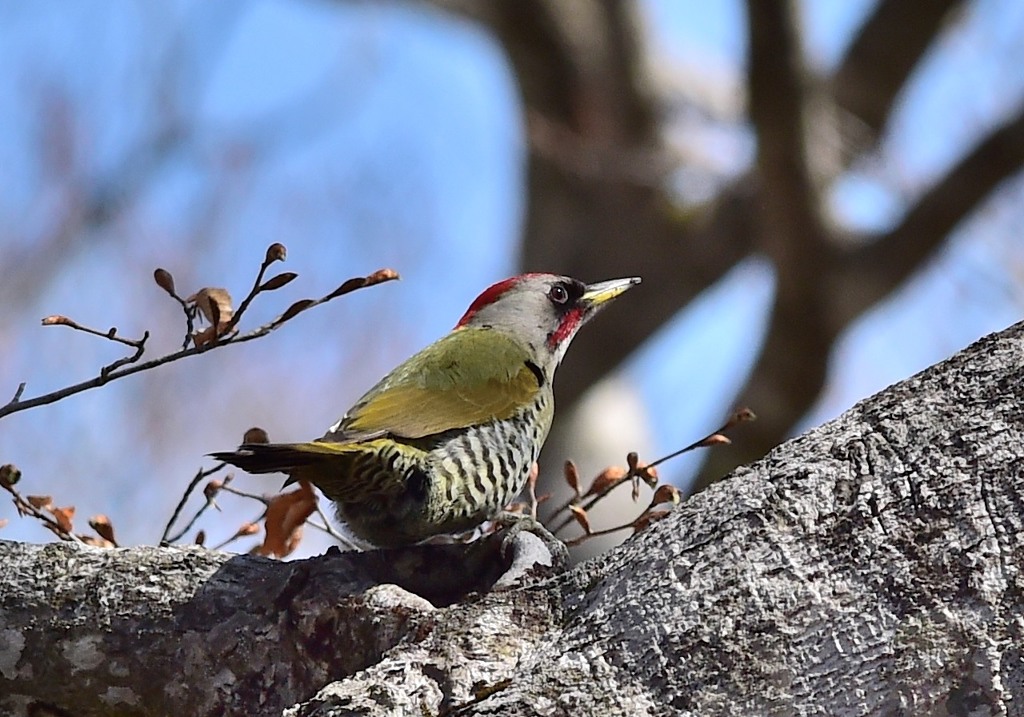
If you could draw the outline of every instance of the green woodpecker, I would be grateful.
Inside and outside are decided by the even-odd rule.
[[[288,472],[290,481],[309,480],[336,504],[338,515],[355,535],[384,548],[415,543],[434,535],[467,530],[497,516],[522,490],[549,431],[553,416],[552,379],[575,333],[605,304],[639,282],[639,278],[619,279],[588,285],[567,277],[544,274],[526,274],[495,283],[475,299],[452,332],[405,361],[370,389],[320,440],[306,443],[241,445],[237,451],[212,455],[251,473]]]

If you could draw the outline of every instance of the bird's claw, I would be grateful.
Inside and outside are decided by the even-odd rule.
[[[509,512],[504,512],[495,518],[495,522],[504,528],[500,549],[503,558],[515,562],[517,542],[517,537],[524,531],[536,536],[543,544],[551,558],[551,566],[558,571],[565,569],[569,563],[569,553],[565,543],[560,540],[543,525],[532,516]]]

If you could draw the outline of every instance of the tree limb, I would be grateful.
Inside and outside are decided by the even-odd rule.
[[[942,245],[950,233],[982,203],[1002,182],[1020,172],[1024,162],[1024,111],[987,136],[916,201],[897,226],[887,233],[853,250],[848,258],[837,265],[836,279],[838,305],[832,321],[839,328],[885,297],[910,276]]]
[[[758,238],[759,247],[772,261],[780,276],[777,283],[779,293],[815,291],[818,282],[807,278],[820,274],[821,259],[828,251],[828,238],[819,215],[820,199],[811,179],[808,159],[813,150],[807,130],[807,105],[801,49],[795,9],[791,0],[747,0],[748,35],[750,44],[747,70],[749,98],[749,114],[757,135],[756,169],[760,195]],[[807,301],[805,295],[792,300]]]
[[[860,119],[870,132],[870,145],[876,142],[890,116],[895,101],[924,54],[934,43],[942,24],[951,13],[964,5],[963,0],[881,0],[857,33],[833,78],[834,93],[837,104]]]
[[[290,715],[366,714],[445,715],[623,714],[964,713],[981,710],[1002,714],[1024,699],[1024,602],[1021,598],[1024,545],[1024,324],[1018,324],[859,404],[838,419],[781,446],[763,459],[694,497],[630,542],[561,576],[532,578],[481,595],[500,566],[491,543],[327,556],[290,564],[181,548],[90,549],[67,544],[36,546],[0,542],[0,706],[18,715],[34,702],[45,702],[82,717],[103,714],[277,714],[294,702]]]

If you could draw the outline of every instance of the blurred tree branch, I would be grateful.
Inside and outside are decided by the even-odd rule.
[[[859,150],[869,149],[882,133],[898,97],[908,80],[951,16],[965,5],[964,0],[880,0],[857,33],[831,80],[836,104],[851,114],[868,129],[868,142],[856,143]]]
[[[860,314],[889,296],[943,246],[949,234],[1003,180],[1021,170],[1021,119],[994,130],[909,208],[902,222],[883,237],[856,237],[825,219],[823,191],[859,154],[874,147],[910,77],[964,1],[881,0],[858,31],[832,77],[815,82],[804,58],[794,3],[789,0],[748,0],[748,113],[757,137],[756,166],[703,206],[681,211],[661,180],[674,162],[663,147],[657,101],[651,94],[643,61],[636,3],[620,0],[566,5],[555,0],[518,3],[438,1],[431,4],[472,17],[492,31],[509,55],[530,121],[529,208],[521,265],[586,277],[637,274],[653,287],[643,313],[613,310],[578,340],[577,354],[589,357],[561,374],[557,390],[562,416],[569,405],[689,302],[741,260],[755,253],[769,258],[775,271],[777,290],[765,343],[738,399],[760,416],[732,450],[712,452],[698,485],[705,485],[739,463],[753,460],[781,441],[820,396],[832,343]],[[868,133],[822,132],[830,124],[847,125],[852,114]],[[837,133],[844,146],[840,162],[811,167],[829,154]],[[557,421],[547,454],[561,456]],[[642,163],[610,162],[609,157],[645,158]],[[638,163],[647,165],[648,175],[635,171]]]
[[[1024,163],[1024,113],[1020,113],[985,137],[928,190],[921,195],[893,229],[851,252],[851,257],[836,269],[846,274],[841,280],[845,286],[863,280],[864,289],[853,294],[858,300],[857,304],[847,306],[847,313],[838,317],[843,325],[880,300],[904,281],[926,261],[945,237],[1000,184],[1020,171]]]

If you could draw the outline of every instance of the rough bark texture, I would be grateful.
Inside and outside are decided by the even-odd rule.
[[[672,515],[615,550],[561,575],[522,574],[516,584],[480,593],[498,577],[492,544],[423,548],[397,553],[337,554],[286,564],[189,548],[100,550],[61,544],[41,546],[0,543],[0,709],[22,715],[38,700],[78,715],[121,714],[456,715],[1024,714],[1024,604],[1021,593],[1024,562],[1024,324],[1019,324],[860,404],[836,420],[785,444],[675,509]]]

